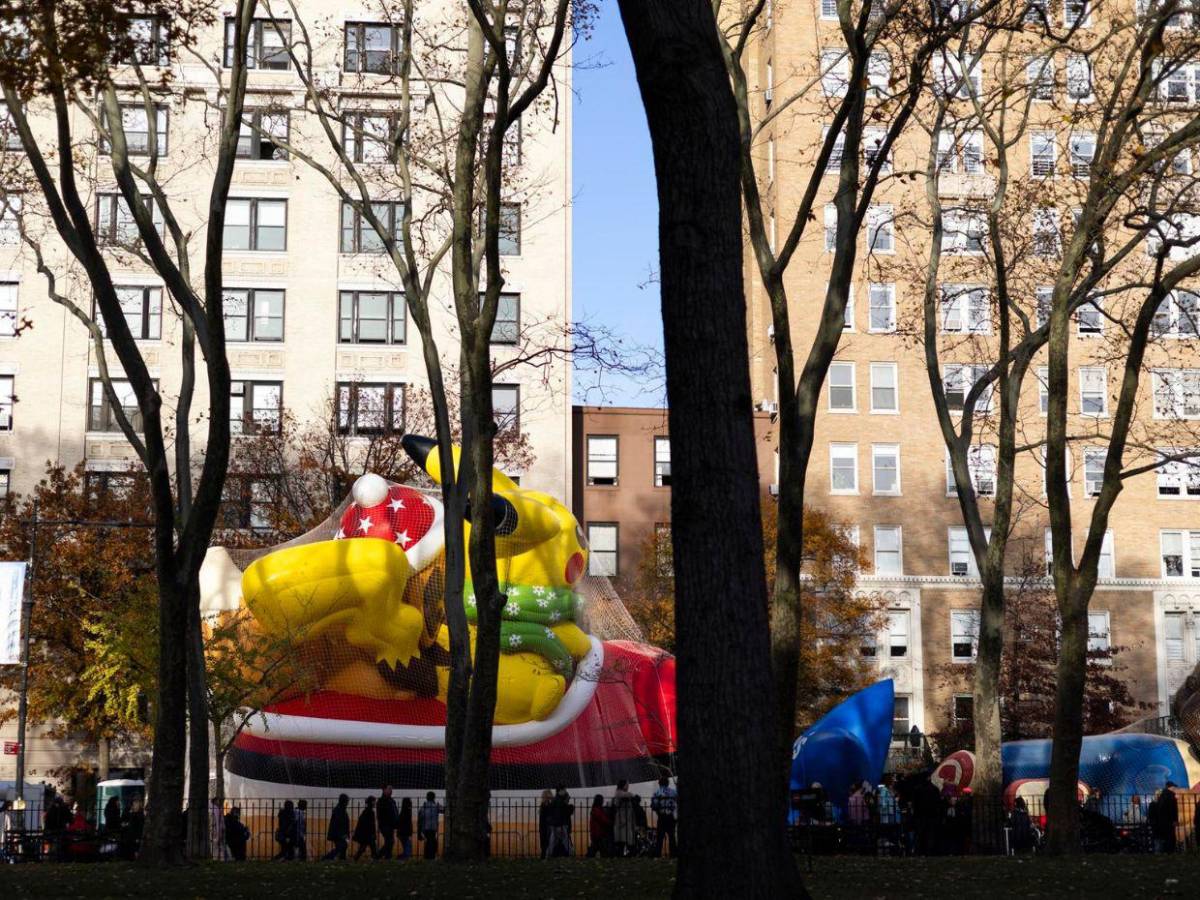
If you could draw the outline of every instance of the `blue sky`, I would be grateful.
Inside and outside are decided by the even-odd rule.
[[[649,135],[632,64],[615,0],[600,0],[597,24],[590,38],[575,47],[573,145],[574,204],[573,209],[573,298],[576,320],[608,326],[632,342],[662,347],[661,314],[657,284],[645,284],[657,265],[657,205]],[[637,385],[621,380],[603,396],[579,396],[587,378],[577,378],[576,402],[648,406],[662,403],[661,394],[640,392]]]

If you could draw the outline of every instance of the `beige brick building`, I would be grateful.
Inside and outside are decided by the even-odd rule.
[[[890,222],[870,259],[864,233],[842,340],[822,393],[806,498],[854,528],[870,562],[861,579],[861,590],[883,593],[893,611],[889,634],[880,634],[880,670],[897,679],[897,729],[939,730],[955,715],[968,716],[974,611],[978,606],[978,583],[957,500],[948,488],[947,456],[933,407],[922,347],[902,335],[905,322],[919,321],[923,281],[916,261],[905,275],[902,259],[929,236],[903,220],[904,210],[926,210],[923,173],[911,184],[883,180],[873,200]],[[1113,513],[1090,620],[1094,642],[1122,647],[1116,662],[1136,698],[1165,716],[1171,696],[1200,658],[1200,492],[1187,485],[1188,476],[1151,472],[1129,479]],[[803,96],[759,134],[756,148],[765,209],[782,242],[808,182],[837,87],[819,73],[845,49],[833,0],[801,0],[767,5],[767,24],[753,37],[747,61],[755,117],[805,88]],[[816,219],[807,229],[786,276],[799,369],[811,343],[832,257],[820,211],[832,200],[837,181],[835,165],[824,179],[815,205]],[[759,409],[774,410],[777,397],[771,309],[749,251],[746,270],[752,385]],[[1048,521],[1041,458],[1027,451],[1017,461],[1022,496],[1014,555],[1024,546],[1041,560]],[[996,186],[987,158],[967,152],[943,179],[944,196],[988,198]],[[1151,367],[1195,368],[1196,331],[1178,328],[1172,336],[1192,339],[1161,342],[1151,353]],[[1091,511],[1085,454],[1076,454],[1071,489],[1077,552]],[[1098,333],[1083,321],[1072,325],[1072,366],[1104,370]],[[930,133],[916,128],[895,147],[894,170],[924,171]],[[1070,419],[1081,423],[1093,396],[1092,373],[1071,372]],[[1046,430],[1037,378],[1029,376],[1021,421],[1030,435]],[[1118,375],[1110,358],[1093,397],[1098,404],[1114,403]],[[1022,178],[1039,165],[1039,147],[1027,140],[1013,153]],[[1146,421],[1160,418],[1152,394],[1156,381],[1146,372],[1139,406]],[[1072,60],[1058,59],[1057,97],[1075,89],[1063,76]],[[1066,169],[1067,149],[1060,135],[1056,165]],[[961,664],[961,678],[934,676]],[[1048,5],[1051,16],[1067,16],[1061,3]],[[1071,174],[1052,175],[1069,186]],[[985,523],[992,508],[982,501]],[[1044,350],[1034,366],[1046,365]]]
[[[418,333],[407,319],[397,274],[370,231],[341,201],[322,175],[248,127],[244,132],[231,190],[224,262],[227,336],[239,425],[268,428],[285,411],[302,421],[326,415],[336,401],[337,425],[352,434],[378,427],[400,429],[405,396],[427,384]],[[85,328],[51,299],[9,213],[0,232],[0,491],[27,492],[42,475],[47,460],[99,473],[126,468],[132,456],[96,386],[97,363]],[[512,135],[517,187],[507,201],[503,247],[506,280],[493,354],[501,364],[541,330],[549,341],[571,321],[571,103],[535,106]],[[400,31],[382,21],[378,4],[306,0],[298,5],[313,41],[316,74],[348,121],[342,137],[355,158],[384,167],[386,156],[372,157],[371,136],[386,131],[389,113],[399,102],[398,84],[386,74]],[[202,269],[203,216],[210,187],[218,104],[217,80],[228,72],[228,37],[219,21],[203,32],[193,52],[171,54],[169,89],[158,98],[159,173],[184,230],[195,230],[193,268]],[[559,357],[537,369],[513,367],[496,380],[496,411],[527,434],[533,459],[521,483],[565,498],[571,487],[570,366]],[[269,20],[256,20],[251,40],[247,116],[257,115],[263,128],[342,172],[324,134],[306,107],[302,84],[281,43],[300,36],[298,23],[283,22],[281,35]],[[145,265],[127,256],[112,263],[131,323],[169,409],[181,375],[179,352],[180,323],[158,277]],[[80,168],[88,183],[100,233],[119,234],[130,222],[115,200],[115,183],[102,147],[78,146]],[[432,294],[434,324],[444,362],[456,372],[458,353],[448,271],[439,271]],[[61,243],[48,238],[44,250],[64,289],[84,308],[91,308],[90,291]],[[139,23],[147,66],[160,61],[160,27],[148,19]],[[68,751],[43,753],[36,735],[31,742],[30,777],[64,761]],[[134,105],[124,123],[132,147],[146,143],[147,116]],[[458,8],[436,3],[418,6],[428,34]],[[7,127],[6,166],[21,166],[20,140]],[[49,143],[52,119],[31,108],[33,128]],[[558,66],[559,91],[570,96],[569,68]],[[395,175],[380,179],[381,201],[388,202]],[[88,134],[88,118],[74,111],[76,133]],[[12,757],[2,757],[0,779],[11,776]],[[13,338],[14,324],[24,319],[33,326]],[[24,203],[28,227],[36,196]],[[385,412],[368,412],[368,401],[379,401]],[[244,525],[255,524],[251,500]],[[202,391],[194,408],[206,408]]]

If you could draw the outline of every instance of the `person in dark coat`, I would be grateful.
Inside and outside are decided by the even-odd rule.
[[[241,811],[239,806],[233,806],[225,817],[225,841],[233,861],[245,861],[247,844],[250,837],[250,830],[240,819]]]
[[[1178,823],[1178,804],[1173,790],[1174,784],[1169,781],[1151,805],[1149,817],[1154,844],[1155,852],[1173,853],[1176,849],[1176,827]]]
[[[294,860],[296,827],[294,803],[290,800],[286,800],[277,817],[276,840],[280,847],[279,853],[273,858],[276,860]]]
[[[413,817],[413,806],[411,798],[402,798],[397,825],[397,833],[402,849],[401,860],[407,860],[412,856]]]
[[[327,833],[327,840],[333,843],[334,847],[322,858],[325,860],[346,859],[350,830],[348,810],[349,796],[343,793],[339,797],[338,801],[331,813]]]
[[[608,847],[612,824],[611,818],[605,806],[603,794],[595,794],[589,820],[589,845],[587,849],[587,858],[592,858],[598,856],[608,856]]]
[[[119,851],[123,859],[132,860],[136,858],[144,831],[145,815],[140,798],[134,798],[121,818],[121,836],[119,844]]]
[[[1013,810],[1009,817],[1010,839],[1010,845],[1013,852],[1019,855],[1030,851],[1034,848],[1036,841],[1031,819],[1029,815],[1025,798],[1019,797],[1015,801]]]
[[[395,836],[399,815],[396,804],[392,796],[392,789],[391,785],[385,785],[376,806],[378,827],[383,842],[378,854],[378,858],[385,859],[392,859]]]
[[[550,821],[551,815],[550,811],[554,798],[554,792],[549,789],[544,789],[541,795],[538,811],[539,848],[541,858],[546,859],[550,841],[551,827]]]
[[[377,824],[374,797],[366,797],[364,810],[360,813],[354,829],[353,840],[358,845],[353,860],[358,861],[366,850],[370,849],[372,859],[378,858],[377,837]]]
[[[436,800],[436,794],[432,791],[427,791],[426,800],[419,809],[417,816],[417,827],[420,839],[424,841],[424,859],[435,859],[438,851],[438,838],[439,820],[443,810]]]
[[[121,826],[121,807],[119,798],[114,795],[106,802],[103,812],[103,822],[104,830],[110,834],[115,834],[119,833]]]

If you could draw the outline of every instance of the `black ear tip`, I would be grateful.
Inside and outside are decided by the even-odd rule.
[[[428,437],[412,434],[406,434],[401,439],[402,447],[417,464],[424,468],[426,460],[436,446],[436,441]]]

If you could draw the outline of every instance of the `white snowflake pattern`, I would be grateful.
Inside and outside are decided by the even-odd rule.
[[[476,599],[474,594],[469,594],[465,599],[466,605],[473,607],[476,605]]]
[[[515,602],[509,602],[505,608],[505,613],[510,616],[515,617],[519,615],[521,611],[520,605]]]
[[[561,615],[559,611],[555,610],[550,613],[549,616],[550,621],[557,622],[561,619]]]
[[[556,635],[551,628],[548,627],[544,629],[545,636],[550,639],[555,639]]]
[[[542,609],[545,609],[549,607],[550,603],[549,599],[543,596],[539,596],[536,600],[537,606]]]
[[[517,634],[513,634],[509,636],[509,645],[514,648],[520,647],[523,643],[522,636]]]
[[[544,596],[547,592],[546,588],[542,586],[532,586],[532,592],[535,596],[539,597]]]

